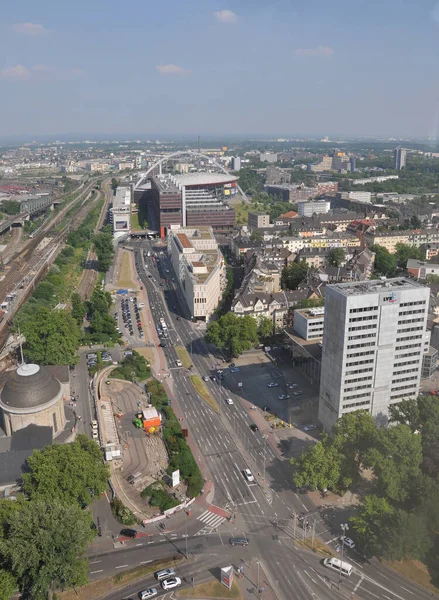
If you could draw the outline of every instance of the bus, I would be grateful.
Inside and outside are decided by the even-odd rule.
[[[345,576],[351,576],[353,570],[353,566],[336,558],[332,557],[333,558],[328,558],[324,559],[323,564],[324,566],[333,570]]]

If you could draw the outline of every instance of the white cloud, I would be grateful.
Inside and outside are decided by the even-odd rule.
[[[49,32],[40,24],[33,23],[27,22],[22,23],[18,23],[14,25],[14,30],[18,33],[37,36],[45,34]]]
[[[0,79],[19,80],[24,80],[42,78],[49,78],[59,80],[65,80],[74,78],[86,74],[82,70],[74,68],[62,68],[46,65],[38,65],[28,68],[19,64],[4,69],[0,71]]]
[[[237,22],[238,18],[236,14],[232,11],[228,10],[220,10],[222,11],[218,11],[214,12],[214,16],[218,21],[222,23],[233,24]]]
[[[31,75],[31,71],[22,65],[18,64],[19,65],[12,66],[4,69],[0,71],[0,79],[19,80],[23,80],[28,79]]]
[[[156,68],[159,73],[167,75],[179,75],[188,74],[191,72],[190,71],[184,68],[174,64],[167,64],[165,65],[157,65]]]
[[[334,56],[335,52],[331,47],[327,46],[319,46],[314,48],[300,48],[296,49],[296,55],[299,56],[305,57],[330,58]]]

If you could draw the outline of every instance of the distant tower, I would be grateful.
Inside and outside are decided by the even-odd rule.
[[[350,160],[350,170],[351,172],[355,172],[356,170],[356,159],[355,157],[351,157]]]
[[[398,171],[406,167],[406,150],[400,147],[395,148],[394,153],[394,169]]]

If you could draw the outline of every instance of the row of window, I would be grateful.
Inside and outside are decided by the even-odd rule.
[[[351,314],[354,313],[369,311],[376,311],[378,310],[378,306],[375,306],[371,307],[365,307],[353,308],[349,311]]]
[[[194,298],[194,303],[206,303],[207,299],[208,298]]]
[[[397,332],[398,334],[402,334],[406,332],[415,331],[422,331],[423,329],[422,325],[421,327],[413,327],[405,329],[398,329]]]
[[[396,337],[396,342],[405,342],[409,340],[420,340],[422,339],[422,335],[410,335],[412,336],[408,336],[397,338]]]
[[[396,363],[394,364],[394,368],[401,367],[406,365],[419,364],[419,359],[417,360],[408,361]]]
[[[360,321],[375,320],[377,320],[378,317],[375,313],[374,315],[370,315],[364,316],[354,317],[349,319],[349,323]]]
[[[419,371],[419,364],[417,367],[409,369],[405,369],[402,371],[395,371],[393,372],[393,376],[398,376],[402,374],[417,372]]]
[[[346,376],[351,376],[357,374],[369,372],[373,372],[374,367],[373,366],[371,367],[349,371],[349,373],[346,373]]]
[[[349,331],[355,331],[367,329],[376,328],[377,326],[377,324],[375,323],[371,323],[371,324],[353,327],[349,327],[348,330]]]
[[[418,318],[403,320],[398,321],[398,325],[403,325],[411,323],[416,323],[423,322],[424,320],[423,316],[422,318]]]
[[[411,348],[421,348],[423,344],[419,343],[417,344],[411,344],[402,346],[398,346],[396,347],[396,351],[403,350]]]
[[[417,375],[413,376],[412,376],[396,379],[397,380],[392,380],[392,384],[396,384],[401,383],[407,381],[413,381],[417,380]],[[400,389],[398,388],[392,388],[395,389]]]
[[[401,354],[399,354],[395,356],[395,360],[401,359],[402,358],[406,358],[412,356],[417,356],[419,357],[421,353],[418,351],[414,352],[405,352]]]
[[[423,309],[419,309],[415,310],[411,310],[405,311],[400,312],[398,316],[403,316],[413,314],[418,314],[420,313],[425,314],[425,310]]]
[[[407,398],[413,395],[414,395],[415,391],[414,389],[411,393],[407,394],[407,392],[400,393],[393,395],[392,393],[391,398],[391,400],[393,400],[401,398]]]
[[[348,345],[347,348],[347,350],[355,349],[359,348],[375,346],[375,341],[372,341],[363,343]]]
[[[356,399],[362,398],[366,398],[366,397],[370,398],[370,392],[366,392],[365,394],[364,392],[359,394],[343,398],[343,402],[346,401],[350,401]]]
[[[359,339],[374,338],[376,337],[376,332],[372,332],[374,333],[362,334],[354,336],[350,336],[348,337],[348,341],[354,341]]]
[[[403,386],[399,386],[391,389],[392,392],[397,391],[408,389],[409,389],[413,388],[416,384],[411,383]]]
[[[366,359],[366,360],[350,362],[345,364],[346,368],[348,367],[360,365],[365,364],[369,364],[374,362],[374,358],[370,358],[372,359]]]
[[[421,305],[425,305],[427,301],[423,300],[418,300],[420,301],[416,301],[400,303],[400,307],[410,306]]]
[[[343,409],[354,408],[354,407],[369,406],[370,404],[370,400],[368,401],[359,402],[343,405]]]
[[[364,385],[355,386],[348,388],[344,388],[344,392],[360,391],[361,390],[371,389],[372,388],[372,384],[362,384]]]
[[[358,382],[365,381],[369,381],[373,379],[372,375],[368,375],[370,376],[361,377],[347,380],[344,381],[344,385],[346,385]]]
[[[347,357],[348,359],[362,356],[371,355],[375,354],[375,350],[368,350],[360,352],[348,354]]]

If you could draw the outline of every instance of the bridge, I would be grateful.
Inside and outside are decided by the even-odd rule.
[[[33,198],[28,198],[20,203],[20,213],[10,217],[1,223],[0,224],[0,235],[7,231],[12,227],[21,227],[25,221],[30,219],[31,215],[42,212],[60,203],[50,195],[46,196],[36,196]]]

